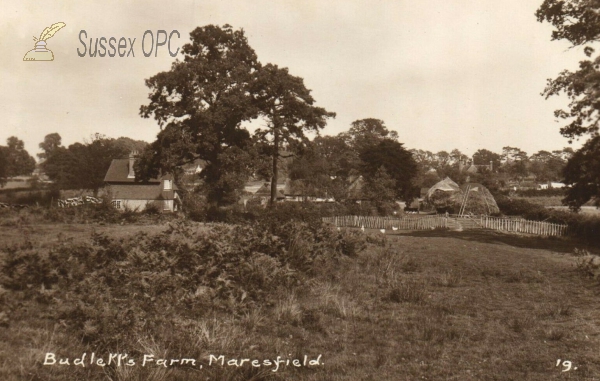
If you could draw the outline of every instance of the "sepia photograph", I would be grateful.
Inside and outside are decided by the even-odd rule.
[[[317,0],[31,1],[6,0],[0,8],[0,381],[202,381],[600,380],[600,54],[600,0],[396,0]]]

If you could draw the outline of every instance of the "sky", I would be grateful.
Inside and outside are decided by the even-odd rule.
[[[545,100],[541,95],[547,80],[565,69],[575,70],[579,60],[585,59],[581,48],[570,49],[567,42],[551,41],[551,25],[538,23],[534,14],[542,0],[423,0],[417,1],[295,0],[169,1],[104,1],[95,3],[76,1],[3,1],[0,6],[0,145],[10,136],[16,136],[25,142],[25,147],[34,157],[46,134],[59,132],[65,145],[83,141],[96,132],[114,138],[123,136],[152,142],[160,128],[154,120],[139,117],[140,106],[148,103],[148,89],[143,80],[169,68],[173,60],[166,46],[156,47],[148,58],[144,56],[141,44],[146,30],[153,31],[144,38],[144,47],[149,53],[158,30],[178,31],[181,37],[172,34],[171,51],[189,42],[189,33],[198,26],[231,24],[235,29],[243,29],[260,62],[289,68],[291,74],[302,77],[318,105],[338,114],[321,133],[331,136],[347,130],[353,121],[366,118],[382,119],[389,129],[397,131],[405,147],[433,151],[458,149],[470,156],[481,147],[499,153],[504,146],[518,147],[530,154],[543,150],[554,150],[569,146],[567,139],[560,135],[561,122],[556,120],[552,112],[569,104],[566,95]],[[86,49],[90,38],[135,38],[133,57],[80,57],[85,48],[80,40],[82,29],[87,32]],[[67,25],[46,42],[54,55],[54,61],[23,62],[23,58],[45,27],[62,21]],[[579,148],[582,143],[576,142],[570,147]]]

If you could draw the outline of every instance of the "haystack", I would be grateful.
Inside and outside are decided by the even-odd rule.
[[[468,192],[464,213],[465,215],[470,213],[479,215],[480,214],[488,215],[492,214],[496,214],[500,212],[499,208],[493,196],[487,188],[481,184],[477,183],[467,183],[461,186],[461,193],[463,196]],[[463,200],[461,197],[461,204]]]
[[[466,200],[465,207],[462,214],[483,214],[487,215],[491,214],[498,213],[499,209],[494,198],[486,187],[481,184],[475,183],[468,183],[460,186],[447,177],[433,186],[427,193],[425,201],[429,204],[435,207],[438,212],[446,212],[456,214],[461,211],[461,207]]]

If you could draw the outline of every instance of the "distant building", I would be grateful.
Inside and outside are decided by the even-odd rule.
[[[538,189],[554,189],[565,188],[566,186],[564,183],[560,182],[554,182],[548,181],[550,182],[539,184],[538,185]]]
[[[172,175],[168,174],[145,182],[136,182],[134,168],[135,156],[135,152],[131,152],[129,159],[113,159],[104,179],[106,186],[105,190],[111,197],[113,206],[118,209],[123,209],[127,208],[141,210],[145,208],[147,204],[153,203],[159,207],[163,212],[173,212],[180,209],[180,197]]]
[[[493,168],[493,163],[494,162],[490,161],[488,166],[488,164],[474,164],[474,160],[466,161],[468,160],[463,160],[459,161],[459,171],[463,172],[472,173],[479,173],[483,171],[487,171],[492,172]]]

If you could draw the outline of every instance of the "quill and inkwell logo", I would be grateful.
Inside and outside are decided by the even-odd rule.
[[[54,56],[51,50],[47,49],[47,45],[46,41],[53,36],[57,32],[61,29],[67,25],[62,22],[58,22],[44,29],[39,38],[34,36],[34,41],[36,41],[34,49],[27,52],[22,61],[54,61]]]

